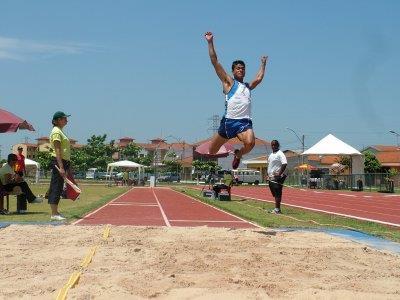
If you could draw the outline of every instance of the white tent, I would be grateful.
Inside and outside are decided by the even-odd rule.
[[[30,159],[25,158],[24,162],[26,167],[30,167],[31,166],[36,168],[35,178],[35,182],[37,183],[39,182],[40,168],[40,164],[37,162]]]
[[[364,174],[364,163],[363,154],[351,146],[345,143],[331,134],[329,134],[317,143],[306,151],[301,154],[304,155],[340,155],[349,156],[352,161],[352,169],[351,167],[352,174]]]
[[[140,181],[141,177],[141,170],[142,172],[145,166],[142,165],[131,161],[125,160],[116,162],[112,163],[109,163],[107,168],[107,172],[110,176],[109,177],[111,181],[111,174],[113,170],[115,167],[130,168],[135,169],[137,168],[139,172],[139,176],[138,177]]]

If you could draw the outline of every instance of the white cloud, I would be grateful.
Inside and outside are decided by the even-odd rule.
[[[66,42],[58,43],[45,43],[29,40],[24,40],[13,38],[4,37],[0,36],[0,60],[7,60],[24,61],[37,58],[58,55],[65,55],[78,54],[89,51],[95,50],[94,47],[88,44],[78,43],[70,43]]]

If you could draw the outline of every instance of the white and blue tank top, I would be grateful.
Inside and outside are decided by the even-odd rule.
[[[225,118],[232,119],[251,119],[251,91],[249,87],[248,83],[242,83],[234,79],[234,83],[229,92],[225,95],[226,99],[225,100]]]

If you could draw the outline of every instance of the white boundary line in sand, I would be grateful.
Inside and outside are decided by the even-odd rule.
[[[151,188],[154,196],[156,200],[160,210],[165,223],[166,223],[167,228],[168,227],[172,227],[171,226],[165,213],[160,203],[158,198],[155,193],[154,188]]]
[[[257,224],[239,217],[231,213],[227,212],[223,210],[213,206],[207,203],[205,203],[193,197],[180,192],[176,191],[171,188],[169,189],[172,191],[181,194],[189,198],[202,204],[210,207],[224,213],[229,215],[242,221],[246,223],[248,223],[258,228],[265,228]]]
[[[324,210],[311,208],[302,206],[284,203],[282,203],[282,205],[287,206],[305,209],[308,210],[326,213],[341,216],[347,217],[360,220],[373,222],[392,226],[399,227],[400,227],[400,224],[392,223],[378,220],[360,217],[344,214],[327,211]],[[272,203],[274,203],[274,201],[272,200],[268,200],[251,197],[243,196],[244,195],[231,194],[238,197],[260,201]]]
[[[125,195],[133,189],[132,187],[131,189],[130,189],[124,193],[120,195],[114,199],[107,203],[102,206],[94,211],[84,216],[82,217],[84,218],[79,219],[71,224],[71,225],[75,225],[79,223],[85,219],[86,218],[92,215],[105,207],[110,204],[114,202],[118,199]]]

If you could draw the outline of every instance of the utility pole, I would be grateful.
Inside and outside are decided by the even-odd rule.
[[[208,118],[210,124],[211,121],[211,125],[207,130],[209,133],[210,131],[214,134],[218,132],[219,126],[219,115],[213,115],[212,117]]]

